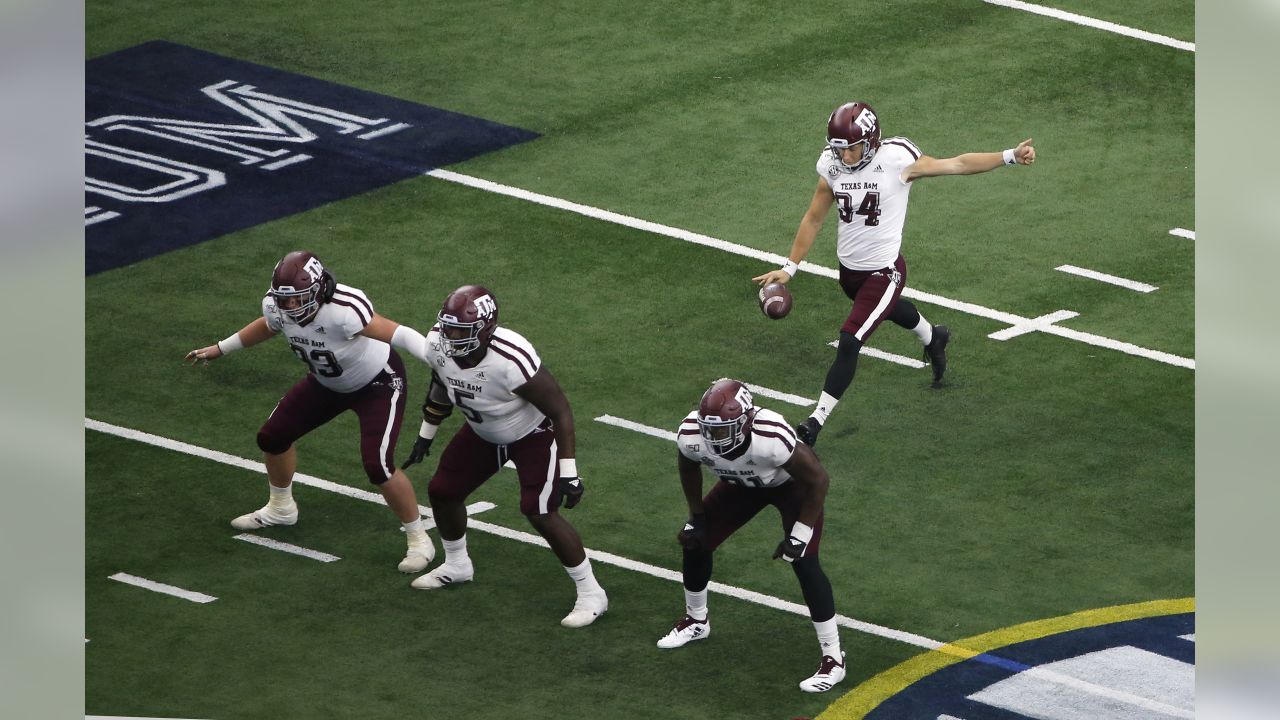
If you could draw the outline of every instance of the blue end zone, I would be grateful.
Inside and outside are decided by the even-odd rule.
[[[968,699],[988,687],[1028,669],[1117,647],[1130,646],[1194,666],[1195,660],[1195,643],[1181,638],[1195,632],[1195,613],[1171,615],[1141,618],[1063,632],[1003,647],[948,666],[922,678],[865,714],[866,720],[934,720],[947,715],[965,720],[1029,720],[1028,716]],[[1119,715],[1128,719],[1135,715]]]
[[[534,132],[245,62],[158,40],[86,62],[86,121],[85,270],[90,275],[339,200],[538,137]]]

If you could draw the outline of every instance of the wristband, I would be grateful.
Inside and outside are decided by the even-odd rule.
[[[797,520],[790,531],[790,536],[801,543],[806,545],[812,540],[813,532],[813,528]]]
[[[794,262],[789,259],[788,258],[780,268],[783,272],[787,272],[790,277],[794,278],[798,271],[798,263]]]
[[[561,478],[578,477],[578,472],[576,468],[576,460],[573,458],[564,458],[559,460],[559,474]]]
[[[430,423],[424,420],[420,426],[419,433],[419,437],[427,439],[433,439],[439,429],[439,425]]]
[[[1003,151],[1003,162],[1007,165],[1014,165],[1018,163],[1015,156],[1015,150],[1011,148]]]
[[[217,346],[222,354],[225,355],[238,350],[243,349],[244,345],[239,336],[238,331],[227,338],[217,343]]]

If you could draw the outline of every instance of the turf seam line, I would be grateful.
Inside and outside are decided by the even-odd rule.
[[[86,428],[174,451],[251,469],[256,463],[224,453],[91,419],[85,417]],[[979,656],[993,657],[992,653],[979,653],[948,643],[943,643],[920,635],[878,625],[838,614],[834,616],[838,626],[967,659]],[[808,618],[809,612],[807,606],[712,580],[707,587],[712,592]],[[678,583],[684,582],[681,573],[602,551],[585,548],[587,556],[595,561]],[[1107,697],[1148,708],[1153,701],[1046,671],[1039,673],[1044,679],[1059,682]],[[547,542],[540,536],[469,518],[468,528],[549,549]],[[371,493],[355,494],[340,492],[336,488],[351,489],[326,480],[315,487],[370,502],[381,503],[382,498]],[[672,442],[676,435],[628,421],[620,421],[646,428],[648,434],[659,436],[669,435]],[[612,416],[601,416],[600,421]]]
[[[86,428],[190,455],[263,474],[267,473],[262,461],[255,461],[133,429],[117,426],[85,417]],[[385,506],[385,499],[379,494],[325,480],[302,473],[294,473],[294,483]],[[423,529],[428,530],[436,527],[429,507],[419,505],[419,511],[423,518]],[[467,506],[467,513],[471,515],[493,509],[496,505],[486,502],[478,502]]]
[[[126,584],[190,601],[203,604],[215,601],[216,597],[202,593],[185,589],[122,572],[118,572],[107,578]]]
[[[270,549],[300,556],[327,563],[338,561],[340,557],[308,548],[285,542],[248,533],[242,533],[232,538]]]
[[[983,0],[988,4],[1019,10],[1114,33],[1129,37],[1194,53],[1196,44],[1158,34],[1053,8],[1015,0]]]
[[[712,248],[778,265],[786,259],[782,256],[685,230],[521,189],[443,169],[436,169],[423,174],[430,177],[571,212],[595,219]],[[1080,342],[1167,364],[1194,370],[1195,360],[1095,334],[1047,324],[1039,331]],[[1016,326],[1024,326],[1031,322],[1030,318],[906,287],[902,293],[903,297]],[[836,270],[804,261],[799,266],[800,270],[831,279],[839,279]]]
[[[1160,288],[1152,285],[1068,264],[1064,264],[1054,269],[1058,271],[1106,283],[1143,293],[1150,293]]]

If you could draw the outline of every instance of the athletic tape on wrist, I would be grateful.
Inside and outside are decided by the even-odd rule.
[[[559,474],[561,478],[578,477],[578,472],[576,468],[576,459],[572,458],[559,459]]]
[[[227,338],[217,343],[217,346],[223,355],[240,350],[244,347],[243,343],[240,338],[237,331]]]

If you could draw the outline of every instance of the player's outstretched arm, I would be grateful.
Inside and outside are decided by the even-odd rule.
[[[792,476],[794,481],[800,484],[806,491],[799,513],[798,519],[811,527],[815,525],[822,512],[829,485],[828,474],[811,448],[803,443],[797,443],[796,448],[790,460],[781,466]]]
[[[787,260],[782,267],[751,279],[761,286],[772,283],[787,283],[796,274],[799,264],[808,254],[816,238],[835,199],[830,187],[823,180],[819,178],[811,203],[800,223]]]
[[[1001,152],[975,153],[967,153],[950,158],[940,159],[924,155],[902,171],[901,176],[904,182],[910,182],[920,178],[947,175],[967,175],[987,172],[1006,165],[1029,165],[1034,162],[1036,155],[1032,139],[1028,138],[1015,147]]]
[[[799,483],[805,491],[799,513],[788,534],[777,547],[772,558],[793,562],[803,557],[812,538],[823,508],[828,487],[828,475],[813,452],[807,445],[797,443],[796,449],[791,458],[781,466],[792,475],[793,481]]]
[[[689,510],[689,516],[677,535],[677,541],[685,550],[696,551],[702,549],[705,542],[706,525],[705,510],[702,497],[702,473],[701,464],[690,459],[677,450],[677,461],[680,480]]]
[[[448,392],[435,371],[432,371],[431,380],[422,406],[423,418],[418,434],[410,454],[401,465],[402,470],[423,461],[430,453],[431,446],[441,424],[451,415],[454,406],[449,397]]]
[[[516,394],[527,400],[552,421],[559,461],[559,476],[558,486],[564,499],[564,507],[569,510],[579,503],[585,490],[576,466],[576,438],[572,410],[565,394],[552,374],[543,365],[529,381],[514,390]]]
[[[400,324],[376,313],[371,320],[358,334],[390,344],[394,347],[405,350],[424,363],[429,363],[426,353],[426,338],[418,331],[408,326]]]
[[[243,348],[258,344],[272,337],[277,333],[268,327],[265,318],[259,317],[237,332],[227,338],[212,345],[190,351],[186,355],[184,359],[193,365],[200,364],[207,366],[210,361]]]

